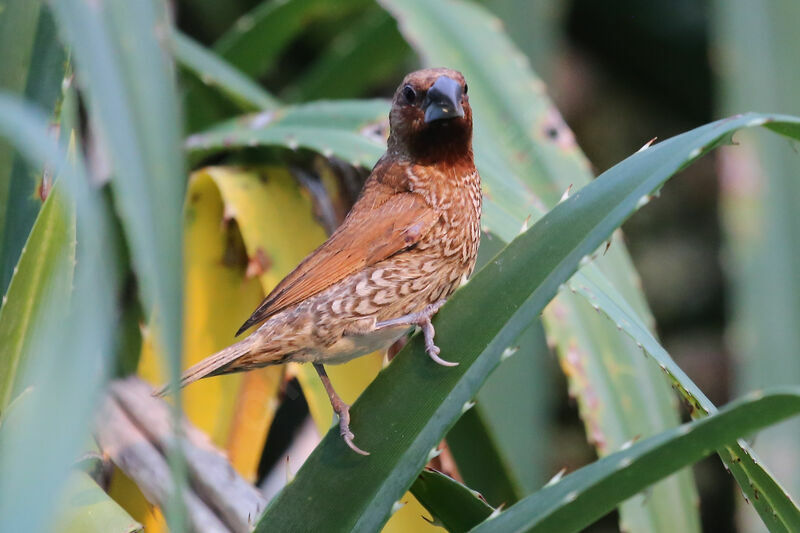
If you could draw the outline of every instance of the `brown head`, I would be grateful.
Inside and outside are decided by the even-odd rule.
[[[472,163],[472,112],[469,104],[466,81],[460,72],[445,68],[434,68],[416,71],[407,75],[395,93],[390,114],[390,134],[388,142],[388,153],[420,164],[451,163],[462,161]]]

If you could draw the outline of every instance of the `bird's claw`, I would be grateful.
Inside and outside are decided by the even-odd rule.
[[[363,450],[356,446],[353,441],[355,435],[348,429],[342,429],[341,434],[344,441],[350,449],[359,454],[364,456],[368,456],[371,454]]]
[[[447,361],[439,357],[440,349],[434,342],[435,331],[429,317],[421,323],[425,341],[426,351],[430,358],[436,363],[442,366],[451,367],[456,366],[460,363]],[[443,302],[437,302],[436,309],[441,306]]]
[[[426,351],[429,356],[433,361],[442,366],[451,367],[458,366],[460,362],[453,362],[445,360],[439,357],[440,349],[435,345],[431,344],[430,346],[426,346]]]
[[[378,328],[400,325],[416,325],[421,327],[425,340],[426,352],[433,361],[440,365],[450,367],[456,366],[460,363],[447,361],[439,357],[440,349],[434,342],[435,330],[430,319],[444,304],[446,300],[443,299],[428,305],[420,312],[407,315],[388,320],[376,322],[375,327]]]
[[[334,406],[334,410],[339,417],[340,434],[347,446],[357,453],[366,456],[370,455],[369,453],[361,449],[354,444],[354,435],[349,427],[350,417],[348,405],[339,399]]]

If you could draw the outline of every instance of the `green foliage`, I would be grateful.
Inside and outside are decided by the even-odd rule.
[[[190,136],[185,143],[190,150],[202,151],[204,155],[225,149],[261,146],[282,146],[290,149],[307,148],[328,156],[334,155],[356,166],[371,166],[385,150],[382,134],[388,112],[388,103],[383,100],[361,101],[325,101],[293,106],[232,119],[203,132]]]
[[[3,9],[0,15],[0,89],[11,91],[17,94],[24,94],[26,98],[48,110],[53,110],[61,93],[61,87],[65,69],[64,53],[57,39],[53,20],[47,9],[42,9],[40,0],[14,0],[0,4]],[[43,174],[40,169],[28,166],[21,157],[14,157],[8,146],[0,143],[0,292],[5,293],[14,268],[17,263],[26,238],[41,205],[39,187]]]
[[[341,192],[326,173],[331,159],[367,168],[384,152],[388,101],[356,99],[373,90],[394,86],[413,47],[425,65],[448,65],[465,73],[475,114],[475,155],[485,185],[482,256],[485,266],[444,307],[436,319],[437,343],[458,368],[434,366],[416,337],[374,380],[352,407],[352,428],[369,458],[352,455],[333,428],[257,522],[256,530],[375,530],[386,524],[407,489],[450,531],[577,531],[618,506],[623,529],[634,531],[698,530],[694,484],[688,472],[652,485],[716,450],[771,531],[800,530],[800,510],[739,437],[798,413],[800,396],[795,390],[748,397],[718,411],[660,344],[624,245],[613,233],[656,194],[667,179],[744,128],[763,126],[791,139],[800,140],[800,118],[750,113],[708,124],[638,152],[593,180],[589,165],[528,62],[487,9],[464,0],[380,0],[380,7],[361,0],[334,3],[318,0],[264,1],[243,16],[208,48],[171,26],[162,2],[64,0],[52,3],[52,13],[39,2],[0,1],[0,86],[16,96],[0,94],[0,134],[18,153],[0,146],[0,283],[11,279],[0,316],[0,530],[41,531],[51,525],[74,530],[137,531],[140,527],[86,475],[73,469],[106,381],[123,356],[130,371],[140,346],[163,355],[170,377],[178,376],[186,328],[205,333],[203,310],[184,325],[183,204],[187,198],[182,146],[195,158],[223,159],[232,151],[264,146],[305,168],[313,151],[321,189],[295,187],[283,168],[265,174],[220,166],[229,190],[201,203],[189,190],[189,221],[196,224],[192,250],[201,251],[190,287],[206,296],[203,275],[227,276],[215,295],[237,310],[272,286],[287,250],[299,253],[299,239],[279,233],[290,193],[299,217],[323,237],[312,215],[337,209]],[[548,439],[543,438],[545,334],[557,349],[592,442],[603,458],[541,488]],[[179,453],[173,453],[173,505],[163,509],[173,530],[181,531],[186,523],[180,495],[185,478]],[[423,468],[445,436],[466,484]],[[786,247],[792,194],[775,198],[773,256]],[[230,381],[228,390],[277,396],[281,374],[275,371],[268,383]],[[186,122],[194,133],[183,142],[173,60],[182,66]],[[765,367],[779,375],[797,354],[789,337]],[[781,300],[774,287],[792,286],[791,270],[776,278],[764,303],[783,302],[781,316],[792,317],[790,297]],[[60,176],[43,207],[36,197],[39,168]],[[695,421],[679,427],[669,383],[689,406]],[[285,69],[289,51],[313,43],[324,51]],[[325,397],[315,395],[303,370],[297,372],[318,423]],[[249,441],[237,461],[254,469],[260,450]],[[72,84],[55,24],[76,66],[77,83]],[[219,434],[262,435],[240,420]],[[58,144],[47,133],[47,115],[61,123]],[[138,322],[141,313],[154,335],[143,344]],[[224,252],[224,269],[210,251],[212,242]],[[796,184],[788,172],[780,183],[789,192]],[[83,161],[83,148],[93,162],[90,180]],[[247,299],[223,288],[247,286]],[[238,3],[223,10],[228,20],[242,8]],[[260,265],[260,284],[250,278],[254,262]],[[74,139],[72,160],[65,158],[67,140]],[[45,109],[44,114],[21,101],[21,95]],[[94,185],[110,176],[110,187],[102,192]],[[179,398],[173,412],[176,422],[182,411]],[[503,9],[519,3],[497,0]],[[264,150],[247,154],[258,161]]]
[[[394,74],[400,79],[404,73],[398,71],[399,64],[408,56],[409,48],[398,31],[394,21],[385,11],[368,11],[347,27],[345,32],[339,35],[316,61],[296,80],[283,92],[286,99],[293,101],[304,101],[323,98],[352,98],[364,93],[378,83],[390,80],[390,85],[397,82],[389,78]]]
[[[22,379],[27,359],[39,351],[37,343],[64,320],[69,304],[75,260],[75,219],[74,208],[64,194],[61,185],[54,188],[45,202],[29,236],[0,310],[0,415],[4,412],[16,395],[29,384]]]
[[[490,516],[495,510],[483,500],[481,496],[462,484],[445,475],[435,471],[426,469],[421,472],[411,487],[411,491],[418,500],[432,513],[434,522],[444,527],[450,532],[455,533],[467,531]]]
[[[800,162],[796,146],[774,136],[753,135],[741,138],[744,150],[724,154],[720,166],[720,189],[723,227],[727,235],[725,264],[730,280],[732,324],[728,331],[728,344],[733,355],[734,390],[742,393],[761,387],[800,383],[800,331],[794,325],[800,323],[800,248],[797,237],[800,227],[797,206],[800,201]],[[742,0],[713,3],[713,50],[717,51],[720,101],[718,112],[726,114],[742,109],[773,109],[792,114],[800,114],[800,65],[796,59],[800,46],[794,21],[800,16],[800,5],[796,2],[775,2],[758,6]],[[795,495],[800,491],[800,470],[786,467],[786,458],[797,454],[800,449],[800,422],[793,421],[767,430],[754,446],[764,464],[775,472],[777,478]],[[766,514],[761,502],[748,495],[763,519]],[[742,513],[751,522],[756,522],[754,515]],[[757,522],[742,527],[758,528]]]
[[[69,478],[54,529],[66,533],[138,533],[142,532],[142,526],[135,521],[91,479],[88,475],[83,472],[75,471]]]
[[[365,5],[365,0],[344,0],[340,2],[332,3],[326,0],[290,0],[283,2],[263,1],[249,13],[242,16],[215,44],[214,49],[220,56],[250,76],[259,77],[275,65],[279,54],[309,23],[327,16],[336,15],[345,19],[354,12]]]
[[[627,217],[637,210],[672,174],[729,138],[732,132],[742,127],[779,124],[796,137],[800,134],[800,118],[746,115],[700,127],[631,156],[555,207],[527,231],[514,240],[445,305],[436,320],[438,346],[461,364],[453,368],[434,368],[425,354],[421,338],[415,338],[366,390],[352,408],[352,429],[359,437],[359,445],[372,453],[367,459],[356,460],[333,428],[305,463],[293,481],[273,500],[259,523],[258,532],[278,525],[284,529],[300,523],[313,529],[335,522],[344,530],[373,530],[387,521],[392,507],[425,463],[429,454],[500,360],[503,351],[539,313],[577,269],[582,259],[595,251]]]
[[[188,36],[176,30],[172,34],[172,42],[176,59],[185,68],[189,70],[199,78],[205,85],[220,87],[227,97],[245,111],[261,109],[270,109],[277,106],[277,101],[265,90],[245,75],[221,59]]]
[[[658,479],[711,453],[715,449],[737,438],[800,413],[800,389],[791,388],[766,394],[757,393],[732,403],[710,417],[681,426],[634,444],[630,448],[612,454],[553,483],[472,530],[476,533],[515,531],[542,532],[578,532],[609,511],[619,502],[641,490]]]
[[[96,403],[96,396],[105,377],[118,283],[113,251],[116,244],[108,239],[108,214],[96,192],[89,188],[80,156],[71,164],[66,163],[65,151],[59,149],[49,136],[45,118],[38,111],[7,95],[0,95],[0,136],[11,142],[32,166],[42,166],[47,162],[60,170],[60,183],[77,216],[76,234],[81,244],[77,247],[76,263],[82,265],[75,273],[69,305],[63,320],[57,321],[48,331],[37,334],[35,346],[19,359],[28,361],[21,383],[30,384],[24,397],[15,403],[10,416],[3,421],[0,437],[0,468],[5,473],[0,479],[0,529],[11,531],[38,531],[50,522],[60,489],[66,481],[70,466],[87,436],[86,429]],[[33,301],[33,309],[59,304],[58,295],[38,293],[37,298],[55,296],[55,301]]]
[[[55,15],[75,57],[78,72],[88,87],[88,103],[95,122],[103,133],[113,169],[112,180],[116,205],[131,253],[132,262],[141,288],[140,292],[145,314],[159,317],[153,323],[158,344],[163,347],[172,379],[177,379],[181,369],[182,316],[181,295],[181,209],[185,189],[183,163],[181,156],[178,105],[171,64],[167,60],[163,41],[171,34],[164,7],[154,0],[134,3],[118,1],[101,6],[80,0],[70,0],[54,4]],[[179,486],[183,477],[176,458],[173,463]],[[171,513],[176,529],[181,530],[180,513]],[[180,418],[180,403],[176,402],[175,421]]]

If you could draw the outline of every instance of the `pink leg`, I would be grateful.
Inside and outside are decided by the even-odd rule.
[[[370,455],[369,453],[357,447],[353,442],[354,436],[349,427],[350,418],[349,411],[349,405],[342,400],[335,391],[323,365],[315,362],[313,365],[319,376],[328,395],[332,407],[334,411],[339,417],[340,433],[346,444],[354,451],[362,455]]]
[[[435,345],[434,340],[435,331],[430,319],[444,304],[446,300],[439,300],[438,302],[428,305],[421,312],[413,313],[389,320],[381,321],[376,323],[376,328],[404,325],[416,325],[421,327],[425,341],[426,351],[433,361],[444,366],[456,366],[460,363],[447,361],[439,357],[440,349]]]

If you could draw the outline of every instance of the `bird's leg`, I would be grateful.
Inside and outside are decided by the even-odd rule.
[[[340,434],[347,445],[354,451],[362,455],[370,455],[369,452],[360,449],[353,443],[354,435],[350,430],[349,425],[350,420],[349,409],[349,405],[343,401],[335,391],[323,365],[319,363],[314,363],[313,365],[320,378],[327,393],[332,407],[334,411],[339,417]]]
[[[446,300],[442,299],[433,304],[427,305],[422,311],[401,316],[393,319],[377,322],[375,327],[379,328],[403,325],[414,325],[421,326],[425,341],[426,351],[431,359],[438,364],[445,366],[457,366],[459,362],[449,362],[439,357],[440,349],[435,345],[434,340],[435,330],[431,322],[431,318],[444,304]]]

